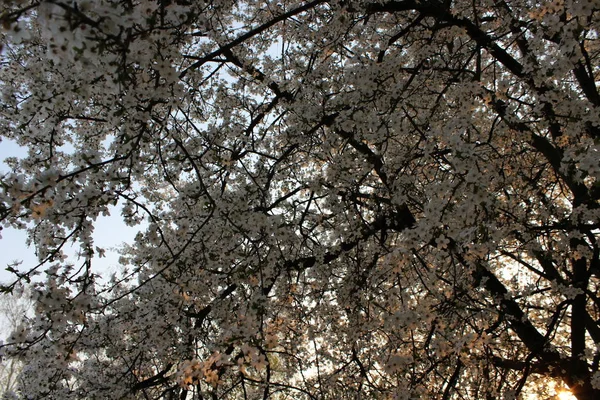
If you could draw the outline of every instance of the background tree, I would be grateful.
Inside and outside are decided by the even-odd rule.
[[[22,328],[23,319],[31,312],[31,304],[28,291],[21,287],[17,287],[11,294],[3,293],[0,297],[0,337],[4,343],[10,335]],[[7,396],[15,390],[17,386],[17,378],[23,366],[21,362],[16,358],[8,358],[4,356],[0,362],[0,396]]]
[[[600,398],[599,253],[599,58],[597,1],[465,0],[233,1],[53,0],[3,2],[0,134],[28,148],[28,156],[8,161],[13,171],[1,178],[0,217],[5,226],[28,228],[41,264],[31,270],[14,271],[20,281],[43,271],[43,281],[34,284],[35,318],[2,349],[27,360],[18,394],[24,398],[80,399],[85,398],[396,398],[514,398],[524,391],[544,391],[556,382],[567,385],[578,399]],[[91,239],[95,219],[121,200],[126,224],[149,223],[122,255],[125,271],[101,284],[92,265],[98,250]],[[67,259],[63,251],[68,242],[80,245],[80,260]]]

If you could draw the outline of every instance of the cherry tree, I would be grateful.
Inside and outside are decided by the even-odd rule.
[[[128,0],[6,0],[1,6],[0,135],[28,149],[26,157],[6,159],[11,169],[0,181],[0,219],[4,227],[27,229],[40,264],[12,269],[16,282],[31,282],[35,314],[2,345],[0,354],[25,361],[14,398],[95,399],[278,399],[437,398],[512,399],[524,394],[549,396],[556,387],[567,387],[579,399],[600,398],[600,262],[598,238],[600,223],[600,65],[600,3],[596,0],[340,0],[336,1]],[[104,253],[93,241],[94,220],[115,210],[119,203],[124,224],[141,227],[135,241],[122,250],[122,272],[100,279],[95,260]],[[79,257],[67,257],[65,248],[77,245]]]

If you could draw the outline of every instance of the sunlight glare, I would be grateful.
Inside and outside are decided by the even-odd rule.
[[[558,399],[556,400],[576,400],[576,398],[570,391],[565,389],[561,389],[557,394],[556,398]]]

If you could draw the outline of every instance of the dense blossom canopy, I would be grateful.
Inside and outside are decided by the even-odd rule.
[[[31,281],[35,312],[1,347],[2,357],[18,357],[26,362],[14,398],[35,399],[510,399],[525,393],[550,396],[554,387],[567,386],[578,399],[600,399],[600,207],[600,37],[599,0],[261,0],[4,0],[0,6],[2,25],[0,68],[0,136],[27,148],[27,156],[6,160],[11,170],[0,181],[0,221],[4,227],[28,229],[40,263],[32,269],[14,268],[16,281]],[[99,280],[94,262],[104,251],[93,242],[94,220],[115,210],[121,205],[123,222],[141,229],[134,242],[123,250],[120,273]],[[67,257],[64,250],[75,242],[80,258]]]

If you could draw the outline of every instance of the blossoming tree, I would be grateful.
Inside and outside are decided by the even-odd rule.
[[[579,399],[600,398],[600,264],[598,236],[600,225],[600,94],[599,0],[340,0],[336,1],[130,0],[6,0],[1,4],[0,135],[27,148],[26,157],[7,159],[11,172],[2,176],[0,187],[0,219],[5,227],[28,229],[40,263],[32,269],[12,269],[18,282],[33,281],[34,314],[2,346],[2,355],[25,361],[16,398],[44,399],[297,399],[514,398],[523,393],[548,395],[555,385],[565,385]],[[124,223],[144,227],[122,254],[123,272],[99,281],[93,262],[103,251],[93,243],[94,220],[121,203]],[[63,251],[72,243],[80,247],[80,258],[68,258]]]

